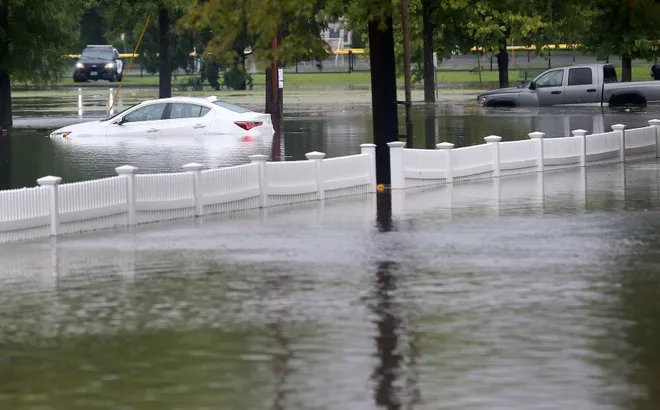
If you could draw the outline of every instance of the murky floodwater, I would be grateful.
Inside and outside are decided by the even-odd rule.
[[[70,124],[104,117],[109,95],[107,89],[85,90],[82,114],[78,113],[77,93],[69,92],[60,97],[44,96],[37,92],[18,95],[14,100],[16,130],[11,142],[12,161],[9,167],[6,148],[0,149],[0,188],[34,186],[37,178],[47,175],[62,176],[64,183],[115,175],[114,168],[126,164],[137,166],[143,172],[180,171],[182,165],[195,161],[211,166],[225,166],[247,162],[249,155],[260,153],[272,155],[272,148],[256,141],[227,144],[212,139],[190,142],[181,138],[174,140],[116,142],[103,139],[92,141],[52,141],[45,137],[51,130]],[[529,132],[541,131],[552,137],[569,135],[571,130],[581,128],[593,132],[603,132],[618,122],[631,127],[646,126],[649,119],[660,118],[660,105],[652,105],[634,112],[618,111],[607,108],[580,108],[572,107],[544,109],[486,110],[474,106],[474,96],[459,96],[430,108],[416,104],[414,112],[415,147],[434,147],[437,142],[449,141],[461,146],[481,143],[486,135],[501,135],[505,141],[526,138]],[[283,136],[276,154],[281,159],[304,159],[307,152],[322,151],[330,157],[358,153],[360,143],[373,142],[371,113],[365,97],[367,91],[346,91],[345,104],[336,94],[328,96],[328,103],[305,103],[304,96],[287,105]],[[153,92],[127,91],[116,104],[119,109],[154,96]],[[264,109],[261,99],[237,96],[228,99],[260,111]],[[400,118],[400,134],[404,133],[404,119]]]
[[[658,306],[660,225],[660,162],[591,168],[530,175],[456,185],[452,190],[408,191],[393,197],[372,195],[140,227],[132,231],[94,233],[29,244],[0,245],[0,409],[188,409],[485,409],[656,409],[660,407],[660,311]]]

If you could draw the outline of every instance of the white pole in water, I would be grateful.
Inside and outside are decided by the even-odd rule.
[[[114,111],[113,101],[114,99],[113,88],[110,88],[109,91],[109,100],[108,104],[109,114],[112,115]]]
[[[78,114],[81,118],[83,113],[82,94],[82,89],[80,88],[78,88]]]

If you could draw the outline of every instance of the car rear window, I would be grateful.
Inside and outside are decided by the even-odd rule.
[[[212,103],[219,106],[237,113],[241,113],[250,112],[250,110],[244,107],[239,106],[222,100],[216,100]]]

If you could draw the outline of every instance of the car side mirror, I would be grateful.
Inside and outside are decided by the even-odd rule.
[[[537,87],[535,81],[531,81],[529,85],[529,89],[531,90],[535,90]]]
[[[124,118],[125,117],[122,117],[118,119],[113,122],[113,124],[120,125],[121,125],[126,122]]]

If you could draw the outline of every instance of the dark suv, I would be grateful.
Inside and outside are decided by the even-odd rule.
[[[85,82],[89,80],[107,80],[111,82],[121,81],[123,73],[123,63],[117,50],[112,45],[88,45],[82,52],[80,58],[76,64],[73,76],[75,82]]]

